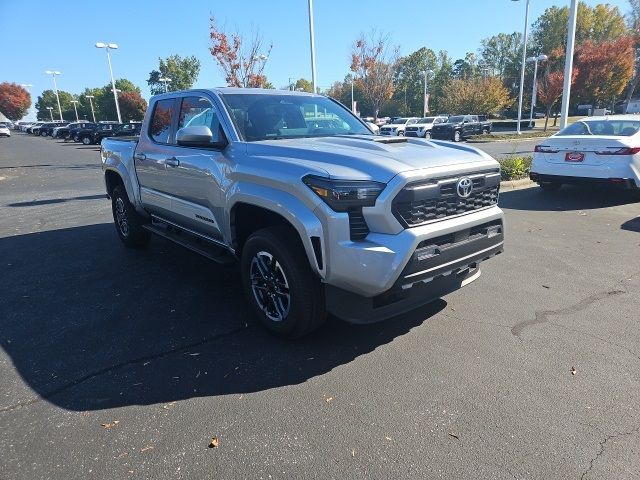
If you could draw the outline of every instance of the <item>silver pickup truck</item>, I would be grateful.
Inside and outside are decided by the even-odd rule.
[[[139,138],[105,138],[101,145],[102,167],[118,235],[128,247],[144,247],[154,233],[219,262],[239,260],[245,294],[260,321],[275,334],[295,339],[321,326],[329,312],[350,322],[365,323],[389,318],[439,298],[479,278],[479,264],[503,250],[503,213],[497,205],[500,179],[499,163],[476,148],[441,142],[373,135],[366,125],[342,105],[322,95],[259,89],[222,88],[176,92],[152,97]]]

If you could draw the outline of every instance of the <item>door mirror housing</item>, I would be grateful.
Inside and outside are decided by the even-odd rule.
[[[215,148],[220,149],[225,148],[228,142],[221,128],[216,129],[215,135],[208,126],[199,125],[197,126],[189,126],[179,129],[176,136],[176,143],[181,146],[194,147]]]

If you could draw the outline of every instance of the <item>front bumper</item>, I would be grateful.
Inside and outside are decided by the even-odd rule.
[[[460,287],[478,269],[479,263],[502,252],[504,239],[502,211],[496,206],[483,210],[419,227],[405,229],[397,235],[370,234],[364,242],[334,245],[327,284],[327,309],[337,316],[351,322],[360,323],[382,320],[433,300]]]
[[[590,177],[572,176],[556,175],[542,174],[531,171],[529,176],[532,181],[539,183],[555,183],[573,185],[596,185],[622,189],[627,189],[631,190],[640,189],[640,185],[637,185],[635,180],[630,178],[621,178],[617,177],[613,178],[600,178]]]
[[[432,130],[431,135],[432,139],[449,140],[453,139],[454,132],[453,130],[437,131]]]
[[[327,309],[336,316],[352,323],[372,323],[392,317],[428,303],[456,290],[478,278],[480,263],[502,252],[504,239],[502,220],[497,220],[475,228],[476,233],[469,234],[475,229],[466,229],[453,235],[453,242],[438,246],[438,242],[442,242],[442,238],[423,241],[415,251],[392,288],[374,297],[365,297],[334,286],[326,286]]]

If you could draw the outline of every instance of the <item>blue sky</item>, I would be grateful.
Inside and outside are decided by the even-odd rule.
[[[104,86],[109,80],[106,53],[94,47],[96,41],[119,43],[120,48],[112,56],[115,78],[126,77],[141,87],[146,99],[150,95],[146,82],[149,72],[158,66],[158,58],[173,54],[194,55],[200,59],[202,66],[196,88],[224,85],[224,79],[208,50],[209,17],[211,13],[228,29],[250,35],[252,30],[260,30],[265,44],[273,42],[273,49],[265,69],[266,76],[278,88],[288,84],[289,79],[311,78],[307,8],[307,0],[238,1],[228,0],[139,1],[135,0],[98,2],[88,0],[55,2],[42,0],[18,1],[0,0],[0,42],[3,46],[0,62],[0,80],[34,84],[31,90],[34,100],[44,90],[52,87],[51,77],[43,72],[48,69],[59,69],[58,88],[79,94],[85,87]],[[500,32],[523,31],[525,2],[506,0],[436,0],[414,1],[314,0],[318,86],[326,87],[349,72],[350,48],[358,34],[376,28],[391,35],[401,54],[407,54],[425,46],[437,51],[445,48],[454,59],[463,57],[466,52],[478,50],[480,40]],[[548,7],[568,5],[570,0],[531,0],[530,24]],[[624,14],[629,10],[627,0],[586,0],[587,4],[607,3],[618,6]]]

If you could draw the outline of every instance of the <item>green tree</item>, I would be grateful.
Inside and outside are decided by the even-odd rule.
[[[406,116],[422,116],[423,107],[424,81],[425,72],[427,72],[428,86],[438,68],[438,60],[437,56],[433,50],[424,47],[406,56],[399,59],[397,69],[394,78],[395,87],[391,106],[394,112]]]
[[[38,120],[50,120],[51,116],[47,107],[53,107],[53,116],[55,120],[59,120],[58,106],[55,93],[53,90],[50,89],[44,90],[40,96],[38,96],[35,106],[36,110],[36,115]],[[63,118],[69,120],[75,120],[75,115],[72,102],[71,101],[75,99],[72,94],[66,91],[58,90],[58,94],[60,101],[60,105],[63,114]]]
[[[102,89],[98,88],[86,88],[78,97],[79,104],[77,105],[79,118],[93,121],[90,99],[86,96],[94,96],[91,100],[93,102],[96,119],[98,121],[102,119],[99,102],[96,100],[103,95]]]
[[[481,40],[481,47],[479,51],[481,62],[488,69],[491,76],[496,76],[503,80],[511,76],[513,71],[519,68],[521,60],[523,38],[520,32],[515,32],[510,34],[500,33],[491,37]]]
[[[606,4],[601,4],[591,7],[579,1],[576,23],[576,44],[579,45],[588,40],[599,42],[615,40],[628,33],[624,18],[617,7]],[[554,6],[546,9],[533,25],[531,47],[534,53],[548,53],[559,47],[564,47],[566,43],[568,24],[569,8]]]
[[[468,52],[465,56],[465,58],[456,60],[453,65],[453,74],[454,78],[467,80],[475,78],[481,75],[479,62],[477,56],[472,52]]]
[[[312,93],[313,91],[313,87],[312,83],[308,80],[303,78],[301,78],[296,81],[294,88],[295,90],[307,92]]]
[[[167,91],[176,91],[190,89],[197,80],[200,70],[200,61],[194,56],[182,57],[176,54],[168,57],[165,59],[159,58],[159,66],[157,70],[152,70],[147,81],[152,95],[164,93],[165,89],[164,83],[159,80],[161,78],[169,78],[172,80],[167,83]]]
[[[496,77],[488,77],[486,80],[480,79],[461,80],[457,79],[452,80],[443,90],[443,96],[441,103],[444,109],[450,112],[464,114],[470,113],[487,114],[495,114],[509,106],[513,101],[500,79]]]

